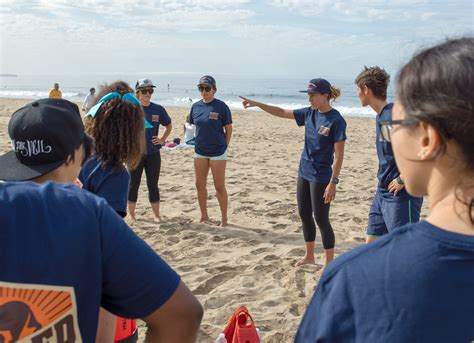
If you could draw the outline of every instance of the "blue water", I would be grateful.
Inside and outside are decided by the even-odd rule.
[[[118,80],[123,80],[127,82],[133,87],[138,78],[146,77],[152,79],[157,86],[152,100],[165,106],[182,106],[187,107],[201,98],[196,86],[201,75],[189,73],[149,73],[123,74],[117,73],[115,74],[80,74],[58,75],[19,75],[15,77],[0,77],[0,98],[20,98],[35,99],[47,97],[54,82],[59,82],[64,98],[74,101],[82,101],[87,94],[90,87],[97,88],[105,82],[109,83]],[[305,88],[311,76],[307,79],[295,78],[262,78],[251,76],[219,75],[212,75],[216,77],[218,90],[216,97],[224,101],[233,109],[243,109],[238,94],[263,102],[290,109],[300,108],[308,106],[307,95],[297,91]],[[332,105],[346,116],[353,116],[374,117],[375,113],[369,108],[361,107],[352,78],[344,80],[336,79],[328,81],[342,90],[342,96]],[[389,89],[388,99],[393,99],[393,91]]]

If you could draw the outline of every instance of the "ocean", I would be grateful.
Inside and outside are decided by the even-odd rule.
[[[201,74],[189,73],[170,73],[144,72],[142,73],[116,73],[112,74],[100,73],[57,75],[34,75],[0,76],[0,98],[16,98],[37,99],[47,97],[53,83],[58,82],[64,98],[73,101],[82,101],[88,93],[91,86],[97,88],[105,82],[109,83],[118,80],[123,80],[127,82],[133,87],[137,79],[146,77],[151,79],[157,87],[151,100],[164,106],[171,106],[190,107],[192,103],[201,99],[196,86]],[[238,94],[258,101],[289,109],[294,109],[308,106],[307,94],[297,91],[305,89],[310,78],[289,78],[224,75],[214,75],[217,82],[217,90],[216,97],[224,101],[232,109],[243,109]],[[336,79],[328,79],[332,84],[341,89],[342,95],[333,103],[333,107],[340,111],[343,116],[370,117],[375,117],[375,112],[368,107],[364,108],[360,105],[353,79],[344,80]],[[389,87],[388,98],[393,100],[393,91]]]

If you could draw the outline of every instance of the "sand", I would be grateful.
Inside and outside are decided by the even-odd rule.
[[[225,326],[228,318],[239,305],[247,305],[265,342],[291,342],[307,305],[318,282],[316,272],[323,264],[322,246],[319,231],[316,240],[316,266],[311,265],[295,268],[294,264],[304,253],[304,244],[296,202],[296,188],[297,170],[304,139],[304,128],[299,128],[294,121],[277,118],[265,113],[246,110],[233,110],[234,132],[228,153],[227,174],[226,178],[229,197],[229,226],[224,228],[214,225],[197,223],[200,215],[194,183],[193,149],[163,151],[160,185],[162,222],[158,224],[153,222],[144,179],[142,180],[137,208],[137,221],[132,226],[135,232],[150,244],[180,275],[202,304],[205,310],[198,342],[213,342]],[[377,158],[375,148],[375,119],[348,117],[345,156],[335,201],[331,205],[330,217],[336,238],[336,256],[364,243],[369,206],[376,188]],[[7,125],[12,111],[32,100],[0,99],[0,151],[4,154],[9,148]],[[174,128],[170,137],[183,137],[183,124],[189,109],[168,107],[168,111],[173,121]],[[211,178],[209,174],[208,187],[209,196],[208,205],[210,218],[217,224],[221,217]],[[143,328],[140,337],[145,337]]]

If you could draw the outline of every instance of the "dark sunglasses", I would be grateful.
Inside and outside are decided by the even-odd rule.
[[[198,90],[201,92],[205,91],[206,92],[210,92],[212,88],[211,86],[198,86]]]
[[[398,120],[383,121],[379,123],[380,131],[383,140],[389,142],[391,142],[391,135],[390,133],[393,129],[394,125],[411,126],[416,124],[420,121],[419,120],[412,118],[408,118],[410,119]]]
[[[154,90],[152,89],[142,89],[140,90],[139,90],[141,94],[145,95],[145,94],[149,93],[147,94],[153,94],[154,92]]]

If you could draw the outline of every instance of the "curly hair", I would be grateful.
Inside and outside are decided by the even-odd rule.
[[[366,87],[370,89],[375,97],[382,100],[386,100],[387,96],[387,90],[390,79],[389,75],[384,69],[377,66],[371,67],[364,66],[364,70],[355,78],[355,83],[359,88]]]
[[[119,168],[124,164],[133,169],[137,167],[144,153],[145,143],[144,114],[141,107],[126,101],[120,98],[115,98],[103,103],[94,118],[86,116],[85,123],[86,132],[93,137],[96,156],[107,166]],[[97,97],[97,101],[110,92],[117,92],[121,94],[134,93],[133,89],[124,81],[117,81],[111,84],[102,84]]]

